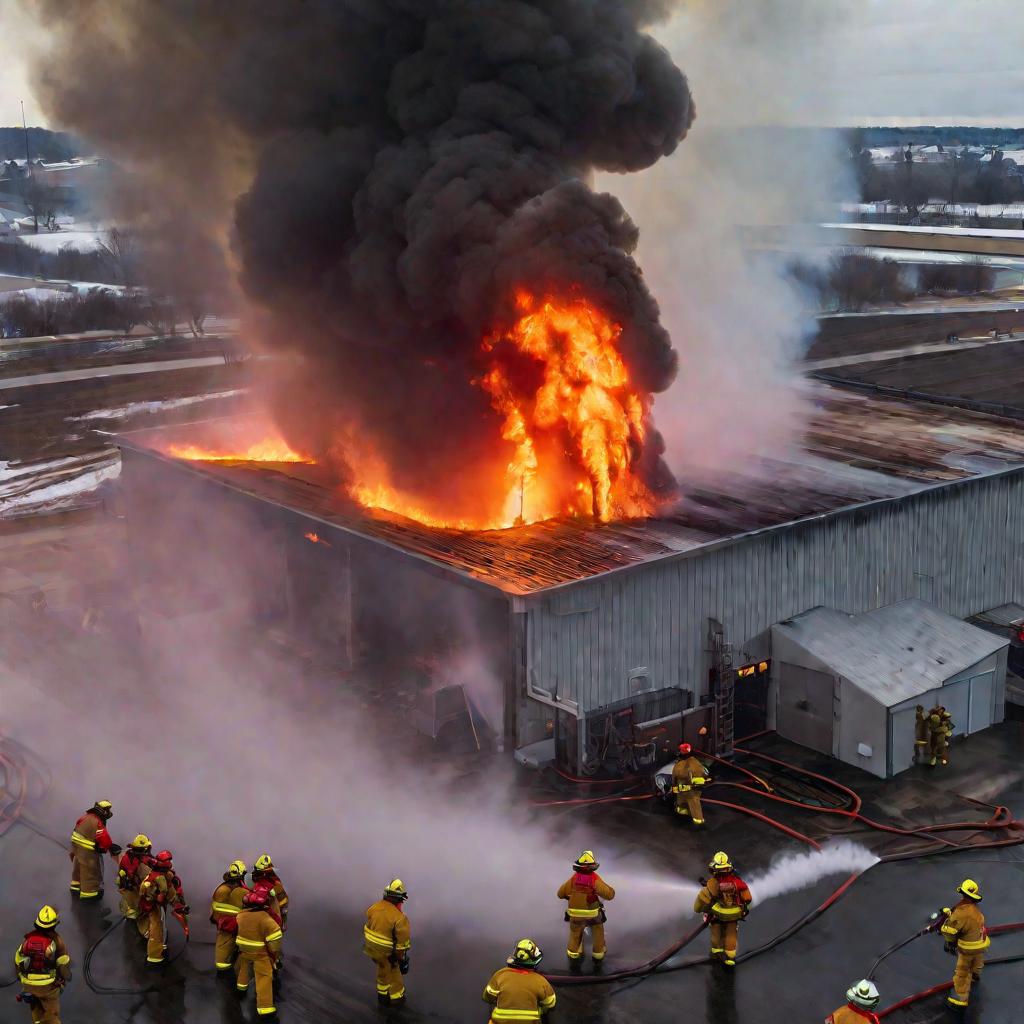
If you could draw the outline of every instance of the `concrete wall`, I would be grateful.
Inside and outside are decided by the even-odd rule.
[[[527,604],[526,683],[557,694],[559,701],[586,711],[627,696],[630,671],[646,666],[654,687],[681,686],[699,695],[706,689],[708,618],[720,619],[733,646],[735,663],[755,660],[753,641],[773,624],[820,604],[855,614],[911,597],[923,597],[960,619],[1008,601],[1024,599],[1024,474],[1019,471],[974,479],[770,531],[698,553],[683,555],[560,589]]]

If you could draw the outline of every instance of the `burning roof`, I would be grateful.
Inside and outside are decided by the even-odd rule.
[[[686,497],[670,515],[605,523],[586,517],[556,519],[502,530],[467,531],[433,528],[389,512],[361,507],[334,483],[323,467],[303,462],[185,461],[167,457],[176,446],[201,445],[209,434],[210,423],[137,431],[116,438],[122,448],[154,455],[260,500],[279,505],[311,520],[308,530],[329,543],[334,529],[426,559],[445,570],[513,595],[528,595],[637,565],[872,501],[897,498],[923,489],[1024,465],[1024,424],[976,413],[858,394],[821,386],[802,450],[754,480],[740,476],[719,479],[714,487],[688,488]]]

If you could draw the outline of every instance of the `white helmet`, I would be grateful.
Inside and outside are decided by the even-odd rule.
[[[863,979],[848,989],[846,994],[848,1001],[860,1007],[870,1010],[877,1006],[880,1000],[879,992],[873,982],[867,979]]]

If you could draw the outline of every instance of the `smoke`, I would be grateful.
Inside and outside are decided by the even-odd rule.
[[[618,343],[633,385],[643,393],[662,391],[673,380],[677,360],[634,256],[638,230],[616,198],[587,184],[593,171],[634,172],[673,152],[695,117],[686,78],[645,28],[671,11],[672,0],[404,0],[309,2],[298,8],[285,0],[233,5],[213,0],[146,0],[116,9],[96,0],[30,0],[58,41],[36,66],[39,89],[53,117],[129,163],[142,192],[170,206],[177,233],[204,240],[220,236],[232,208],[238,270],[268,347],[302,357],[294,376],[276,380],[278,408],[298,446],[322,454],[351,429],[386,462],[394,485],[415,493],[435,494],[439,479],[486,477],[508,461],[499,417],[479,384],[482,339],[517,318],[513,299],[519,286],[558,300],[583,294],[624,327]],[[649,432],[646,450],[635,455],[651,486],[667,486],[658,438]]]
[[[806,129],[828,122],[833,68],[829,57],[840,49],[844,32],[859,19],[857,8],[846,1],[824,4],[809,0],[716,0],[712,3],[689,3],[655,34],[686,69],[701,113],[684,147],[652,169],[614,182],[614,188],[640,224],[640,262],[662,308],[663,320],[681,354],[681,370],[673,387],[656,401],[656,418],[667,447],[666,459],[682,485],[735,472],[774,474],[767,460],[785,458],[800,442],[810,409],[795,365],[815,327],[811,303],[787,273],[793,254],[812,264],[823,257],[801,250],[789,227],[824,215],[830,201],[844,194],[839,136]],[[754,251],[757,228],[770,227],[791,255]]]
[[[783,854],[766,870],[744,878],[748,885],[755,904],[811,887],[823,879],[832,875],[865,871],[878,862],[878,858],[866,848],[845,840],[835,840],[825,844],[821,850]],[[656,871],[647,871],[640,877],[632,877],[629,881],[629,893],[643,897],[660,893],[664,895],[671,893],[681,905],[692,904],[699,887]]]
[[[863,872],[878,862],[878,858],[870,850],[848,841],[838,840],[827,844],[819,851],[783,855],[765,872],[752,876],[748,881],[752,897],[759,902],[812,886],[822,879],[833,874]]]

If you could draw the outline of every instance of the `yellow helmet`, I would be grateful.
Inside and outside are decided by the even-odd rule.
[[[574,868],[579,871],[594,871],[600,866],[592,850],[584,850],[579,856],[574,863]]]
[[[240,860],[234,860],[229,866],[227,873],[226,873],[229,877],[239,879],[244,878],[248,870],[246,864]]]
[[[408,893],[401,879],[395,877],[387,886],[384,891],[384,898],[403,902],[408,899]]]
[[[975,901],[981,901],[982,897],[978,883],[969,878],[964,880],[957,889],[958,893],[966,897]]]
[[[270,855],[265,853],[259,856],[255,862],[254,867],[257,870],[264,871],[273,868],[273,863]]]
[[[112,816],[112,803],[108,800],[98,800],[93,804],[93,809],[99,813],[106,819]]]
[[[45,905],[40,910],[35,920],[36,927],[43,929],[55,928],[59,922],[59,914],[51,905]]]
[[[130,848],[137,851],[151,849],[152,845],[151,840],[144,834],[138,834],[129,844]]]
[[[536,967],[540,962],[543,956],[542,951],[533,940],[527,938],[518,941],[512,955],[507,958],[507,965],[515,967]]]
[[[723,850],[715,853],[708,865],[709,869],[713,872],[718,872],[731,871],[733,867],[727,854]]]

